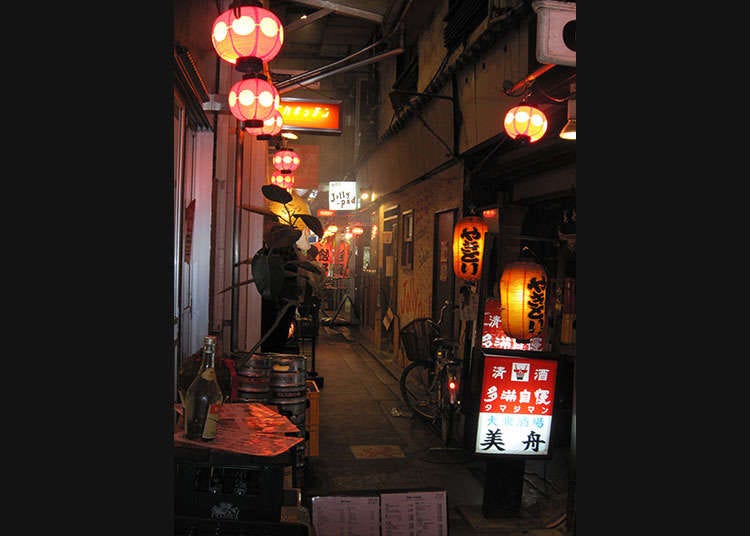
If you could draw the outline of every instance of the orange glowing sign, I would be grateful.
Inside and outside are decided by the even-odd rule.
[[[288,98],[280,100],[279,110],[283,119],[283,129],[289,131],[302,131],[314,133],[341,135],[342,131],[340,119],[340,101],[315,101],[304,99]]]

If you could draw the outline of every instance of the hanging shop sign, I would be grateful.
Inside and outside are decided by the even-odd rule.
[[[554,356],[510,351],[501,352],[484,351],[482,380],[474,450],[476,454],[504,457],[548,458],[550,454],[550,439],[554,414],[554,407],[558,362]]]
[[[329,184],[329,210],[357,210],[357,185],[356,181],[331,181]]]
[[[481,277],[485,237],[487,230],[487,226],[483,218],[475,215],[470,215],[459,220],[454,226],[453,241],[453,251],[454,273],[458,278],[468,281],[478,281]]]
[[[280,100],[280,110],[283,120],[283,130],[336,135],[341,135],[342,131],[340,109],[341,101],[318,101],[296,98],[286,98]]]

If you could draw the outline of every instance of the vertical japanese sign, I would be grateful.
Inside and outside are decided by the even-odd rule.
[[[495,355],[485,354],[482,384],[480,395],[475,445],[474,453],[489,455],[506,455],[535,457],[547,457],[549,453],[550,434],[553,416],[557,368],[556,359],[529,357],[522,355]]]

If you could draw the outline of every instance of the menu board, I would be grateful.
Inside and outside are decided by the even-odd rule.
[[[312,498],[312,521],[316,534],[324,536],[448,536],[447,507],[446,490],[436,491],[409,491],[381,492],[377,495],[359,496],[316,496]]]
[[[380,497],[381,507],[380,515],[382,532],[382,536],[447,536],[446,491],[428,492],[383,493]]]
[[[316,534],[328,536],[380,536],[379,511],[380,500],[378,496],[314,496],[312,500],[312,522]]]
[[[538,358],[530,351],[527,356],[519,352],[512,355],[493,355],[485,353],[482,386],[479,401],[479,411],[474,452],[480,454],[532,457],[548,457],[554,405],[557,370],[557,360],[552,358]]]

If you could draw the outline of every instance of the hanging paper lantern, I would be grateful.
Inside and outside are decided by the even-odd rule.
[[[296,170],[300,164],[300,159],[297,153],[291,149],[283,149],[276,152],[273,156],[272,163],[277,170],[290,173]]]
[[[263,121],[263,127],[253,127],[245,126],[244,131],[251,135],[256,135],[257,140],[266,140],[271,138],[280,133],[283,125],[283,118],[279,110],[274,110],[271,116]]]
[[[280,100],[279,93],[273,85],[260,77],[248,77],[232,85],[228,97],[228,103],[232,114],[241,121],[249,122],[243,127],[258,128],[263,127],[263,121],[273,116],[273,112],[279,108]]]
[[[542,337],[546,319],[546,292],[548,283],[545,269],[539,264],[529,260],[519,260],[508,264],[504,269],[500,279],[499,287],[501,307],[501,320],[503,329],[507,335],[522,343],[529,343],[532,337]]]
[[[276,172],[271,177],[271,183],[279,186],[288,190],[293,188],[295,178],[293,174],[285,174],[280,172]]]
[[[238,9],[231,7],[218,16],[213,23],[211,38],[216,53],[224,60],[232,64],[236,64],[239,58],[254,57],[266,62],[270,61],[276,57],[283,43],[284,37],[283,27],[277,16],[272,12],[261,7],[251,6],[242,6]]]
[[[522,105],[511,108],[506,114],[504,124],[505,131],[512,139],[524,139],[531,143],[538,141],[546,132],[548,123],[545,114],[540,110],[534,107],[526,105]]]
[[[459,220],[454,226],[453,241],[453,263],[454,273],[458,278],[469,281],[478,281],[481,277],[485,236],[487,229],[487,225],[483,218],[471,214]]]

